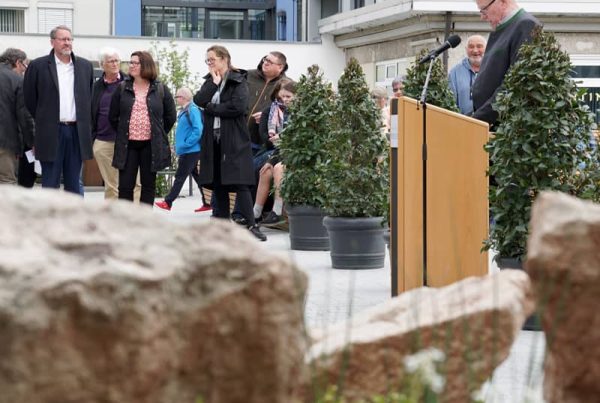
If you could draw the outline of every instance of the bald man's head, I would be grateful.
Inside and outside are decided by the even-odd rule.
[[[472,35],[467,39],[467,43],[465,48],[467,56],[469,60],[470,65],[476,69],[478,69],[481,64],[482,59],[485,51],[486,45],[486,40],[483,36],[479,35]]]

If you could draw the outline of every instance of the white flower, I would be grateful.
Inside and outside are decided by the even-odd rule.
[[[404,364],[407,371],[412,374],[418,374],[424,384],[428,385],[434,393],[441,393],[445,383],[444,377],[439,374],[436,369],[436,363],[443,362],[445,359],[445,354],[437,348],[429,348],[404,358]]]

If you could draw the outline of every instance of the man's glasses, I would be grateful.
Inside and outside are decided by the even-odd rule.
[[[19,61],[24,68],[27,69],[28,67],[28,63],[26,61],[20,60],[22,61]]]
[[[120,62],[120,60],[118,59],[109,59],[111,60],[107,60],[103,63],[108,64],[119,64]]]
[[[491,2],[489,3],[484,7],[479,10],[479,12],[483,14],[483,13],[487,13],[486,12],[489,8],[496,0],[491,0]]]
[[[262,60],[263,64],[280,65],[282,64],[275,61],[270,60],[270,59],[266,56],[262,58]]]
[[[67,38],[55,38],[53,39],[61,42],[72,43],[73,41],[73,39],[71,38],[65,37]]]

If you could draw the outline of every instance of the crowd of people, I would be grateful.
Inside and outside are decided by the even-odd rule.
[[[178,88],[174,98],[167,86],[159,81],[157,64],[149,52],[136,50],[130,56],[128,73],[121,71],[121,58],[117,49],[105,48],[100,51],[99,62],[104,74],[95,81],[91,62],[74,54],[71,28],[59,25],[50,32],[51,52],[30,62],[23,50],[8,48],[0,57],[0,167],[0,183],[15,183],[32,188],[35,179],[31,154],[41,163],[41,183],[43,188],[59,188],[62,180],[65,191],[83,195],[82,170],[83,161],[95,158],[104,183],[106,199],[122,199],[170,210],[188,176],[192,175],[201,190],[205,187],[213,191],[210,201],[202,195],[202,206],[195,211],[212,211],[213,217],[232,220],[246,227],[259,241],[267,240],[258,225],[279,225],[283,220],[283,202],[278,190],[286,167],[279,154],[278,144],[289,118],[289,109],[296,92],[295,82],[286,77],[287,60],[283,52],[273,51],[261,58],[256,69],[245,70],[234,66],[229,50],[217,44],[207,49],[205,62],[209,70],[201,87],[194,95],[191,88]],[[475,0],[482,19],[489,22],[493,30],[487,41],[480,35],[470,36],[466,42],[466,57],[449,71],[448,79],[461,113],[486,121],[493,127],[497,122],[497,114],[492,105],[507,71],[516,60],[519,48],[528,38],[539,21],[518,6],[514,0]],[[171,165],[171,147],[168,134],[176,122],[175,146],[178,162],[173,185],[164,200],[155,202],[157,172]],[[381,111],[382,131],[389,135],[391,125],[386,88],[375,87],[370,95]],[[392,81],[392,96],[402,97],[403,76]],[[236,193],[235,205],[231,213],[229,193]],[[270,202],[271,186],[276,190]]]

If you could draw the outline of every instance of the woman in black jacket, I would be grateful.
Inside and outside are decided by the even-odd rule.
[[[131,54],[129,76],[117,89],[112,98],[109,116],[111,124],[116,131],[115,150],[112,165],[119,170],[119,199],[133,200],[133,191],[139,169],[142,188],[139,202],[154,205],[156,175],[158,171],[171,165],[171,156],[168,134],[176,120],[176,110],[173,97],[165,85],[157,81],[157,68],[150,53],[143,51],[137,51]]]
[[[206,60],[209,70],[204,83],[194,98],[194,102],[204,110],[204,127],[201,142],[201,157],[200,182],[213,190],[216,203],[213,213],[216,217],[230,219],[229,192],[236,192],[241,215],[247,220],[249,231],[261,241],[265,241],[266,237],[255,224],[250,186],[255,184],[250,137],[246,124],[246,118],[248,99],[248,88],[246,80],[246,71],[232,67],[230,54],[225,47],[216,45],[207,49]]]

